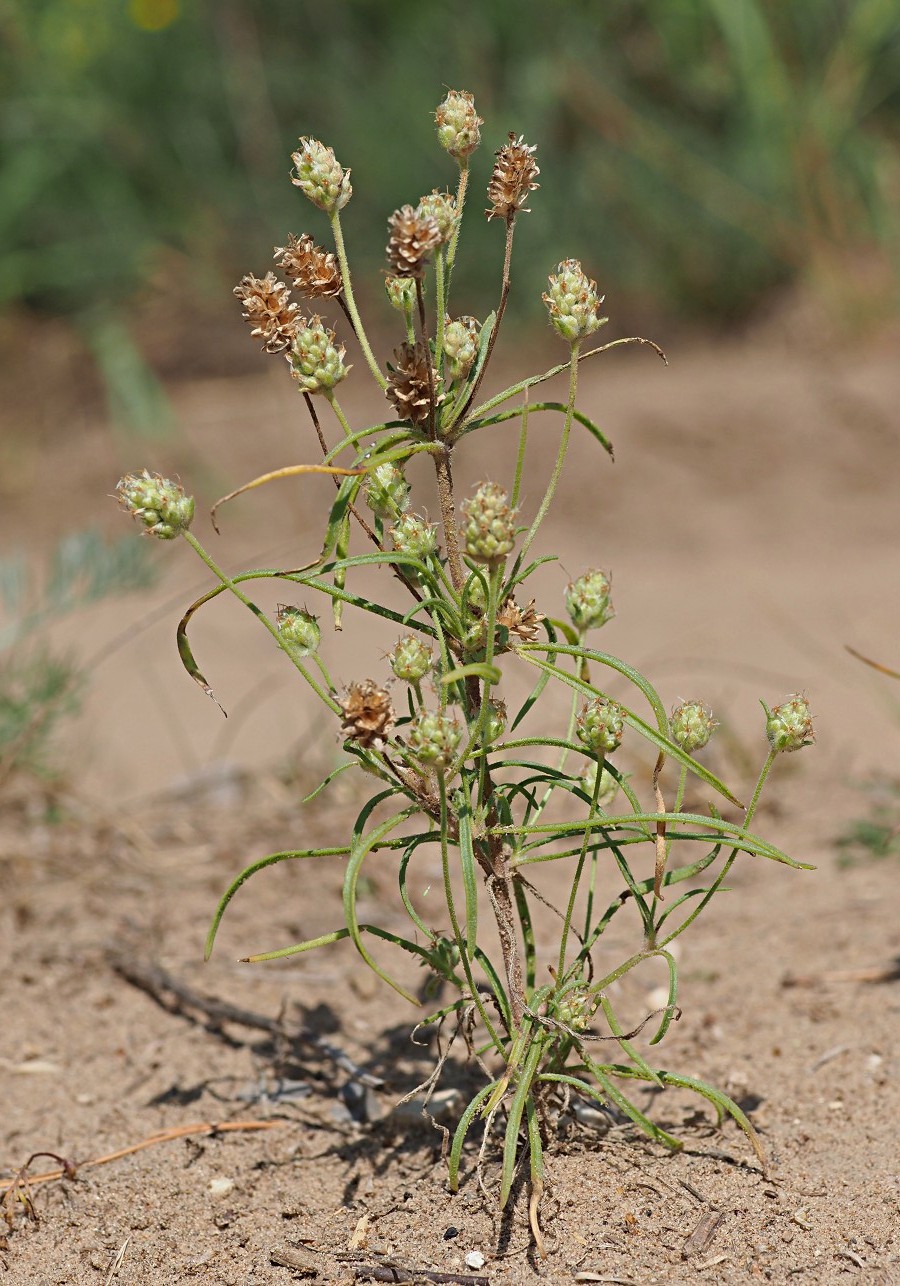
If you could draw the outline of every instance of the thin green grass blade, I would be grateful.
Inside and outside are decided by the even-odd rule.
[[[350,936],[358,952],[373,971],[395,991],[413,1004],[418,1004],[418,999],[387,974],[368,952],[362,941],[356,906],[358,882],[362,867],[368,853],[397,826],[417,812],[419,808],[412,806],[402,810],[376,827],[366,837],[358,834],[359,818],[355,828],[354,839],[345,874],[343,897],[345,919]],[[383,792],[367,805],[363,812],[367,817],[377,802],[397,792]]]
[[[230,884],[220,900],[207,935],[204,952],[204,960],[208,961],[212,952],[218,928],[226,908],[241,886],[259,871],[284,861],[293,860],[301,860],[313,857],[347,855],[350,851],[349,846],[334,846],[330,847],[301,850],[289,850],[271,854],[249,865]]]
[[[677,970],[677,962],[672,954],[660,949],[657,954],[666,960],[669,976],[669,987],[665,1013],[659,1028],[649,1041],[650,1045],[658,1044],[664,1037],[677,1013],[678,975]]]
[[[729,1096],[709,1085],[693,1078],[662,1070],[657,1073],[664,1084],[691,1090],[708,1100],[717,1109],[717,1120],[720,1125],[725,1115],[730,1115],[745,1133],[764,1171],[768,1168],[766,1157],[757,1131],[741,1108]],[[619,1078],[647,1079],[635,1069],[622,1065],[609,1065],[606,1070]]]
[[[458,1190],[460,1160],[466,1136],[474,1118],[485,1102],[495,1092],[501,1081],[492,1081],[480,1090],[466,1107],[454,1133],[448,1160],[448,1185],[452,1193]]]
[[[457,814],[459,838],[459,849],[464,890],[465,910],[465,950],[471,959],[477,946],[478,906],[477,864],[474,852],[471,805],[469,801],[460,794]]]
[[[526,1104],[532,1093],[534,1081],[543,1051],[544,1039],[540,1036],[534,1036],[517,1079],[516,1089],[510,1106],[504,1140],[503,1158],[499,1204],[502,1211],[506,1206],[515,1176],[519,1131]]]

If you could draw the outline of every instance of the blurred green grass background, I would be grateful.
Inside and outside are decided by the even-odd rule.
[[[896,289],[900,212],[900,6],[893,0],[459,0],[453,4],[393,0],[8,0],[0,8],[2,111],[0,166],[0,310],[72,318],[99,365],[109,391],[149,422],[154,418],[153,385],[132,332],[134,305],[149,289],[163,291],[174,319],[221,308],[229,287],[245,271],[265,272],[269,248],[304,230],[327,241],[327,225],[288,182],[289,154],[301,133],[319,136],[353,172],[354,198],[345,216],[352,262],[369,273],[370,292],[378,288],[389,211],[436,185],[453,185],[454,167],[436,145],[432,114],[446,87],[470,89],[486,122],[471,200],[478,202],[494,150],[512,129],[537,145],[543,181],[518,250],[518,297],[538,291],[560,256],[579,256],[604,289],[643,316],[661,313],[715,329],[742,321],[790,284],[841,282],[864,265],[880,309]],[[471,218],[461,281],[470,311],[487,311],[495,290],[498,230]],[[866,314],[868,285],[860,298],[836,305]]]

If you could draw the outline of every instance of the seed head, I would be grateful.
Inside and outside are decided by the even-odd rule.
[[[314,394],[328,391],[344,379],[351,368],[344,364],[345,346],[335,344],[335,332],[325,326],[318,315],[308,320],[299,318],[298,327],[293,337],[290,355],[292,374],[303,392]]]
[[[548,309],[551,323],[563,339],[571,343],[581,340],[598,330],[608,319],[599,314],[605,296],[598,296],[596,282],[588,278],[578,260],[569,259],[559,263],[556,274],[549,277],[549,289],[541,296]]]
[[[449,242],[456,228],[459,216],[455,197],[451,193],[434,189],[431,193],[421,198],[415,212],[421,217],[429,217],[434,219],[439,228],[441,243]]]
[[[437,551],[437,538],[435,525],[427,523],[425,519],[414,513],[404,513],[395,523],[391,529],[391,539],[395,550],[415,557],[423,561]]]
[[[474,317],[465,316],[455,320],[447,319],[444,334],[444,348],[447,376],[450,382],[464,380],[471,369],[477,354],[480,324]]]
[[[624,715],[621,707],[614,701],[601,697],[595,697],[586,704],[578,718],[576,731],[581,741],[591,749],[599,754],[606,755],[613,753],[621,743],[624,731]]]
[[[379,465],[370,473],[366,489],[366,500],[375,515],[383,519],[395,519],[409,507],[409,486],[401,469],[391,461]]]
[[[342,733],[345,740],[353,741],[366,748],[380,749],[394,724],[395,714],[388,692],[368,678],[360,683],[352,683],[341,705],[342,711]]]
[[[386,248],[391,272],[394,276],[422,279],[432,252],[443,241],[437,220],[430,215],[421,213],[410,205],[404,205],[389,217],[390,240]]]
[[[265,351],[274,354],[289,347],[298,324],[303,320],[299,315],[297,303],[290,302],[290,288],[269,271],[262,280],[250,274],[244,276],[232,293],[242,302],[244,310],[242,316],[252,325],[251,336],[263,338]]]
[[[391,306],[398,311],[408,314],[416,305],[416,290],[414,281],[407,277],[388,276],[385,280],[386,293]]]
[[[193,519],[195,506],[193,497],[188,496],[181,485],[145,469],[140,473],[125,475],[116,486],[119,503],[147,528],[145,533],[163,540],[170,540],[189,529]]]
[[[762,703],[767,716],[766,731],[769,742],[773,750],[780,752],[793,752],[814,743],[815,735],[809,703],[805,696],[794,694],[784,702],[770,710]]]
[[[488,187],[488,197],[492,207],[485,212],[489,220],[496,217],[511,221],[523,207],[531,191],[540,187],[534,180],[540,172],[534,160],[536,145],[526,145],[522,136],[517,139],[514,133],[509,133],[507,144],[498,150],[491,178]]]
[[[480,126],[484,123],[475,110],[473,95],[466,91],[450,91],[436,110],[435,117],[439,142],[444,149],[459,162],[471,155],[480,143]]]
[[[292,651],[301,657],[309,656],[318,649],[321,636],[317,618],[304,609],[282,604],[277,607],[276,618],[279,634]]]
[[[568,585],[565,592],[565,603],[567,611],[576,629],[583,633],[589,629],[601,627],[615,615],[610,599],[611,587],[609,578],[601,570],[591,569]]]
[[[332,216],[344,207],[351,197],[350,170],[345,171],[336,159],[333,149],[310,137],[300,137],[300,150],[290,154],[296,171],[291,175],[291,182],[300,188],[313,204]]]
[[[462,510],[467,520],[463,531],[467,555],[477,562],[489,564],[500,563],[514,548],[516,511],[509,508],[507,493],[498,485],[491,482],[481,483],[473,496],[462,504]]]
[[[434,658],[430,648],[415,635],[408,635],[399,639],[389,658],[392,670],[396,677],[410,684],[418,684],[431,670]]]
[[[430,381],[435,379],[435,373],[429,371],[430,355],[428,348],[421,340],[411,344],[405,341],[394,353],[394,366],[388,365],[388,384],[386,395],[396,410],[399,418],[415,424],[424,424],[429,420],[432,404]],[[444,401],[444,394],[435,394],[435,401],[438,406]]]
[[[672,739],[688,753],[701,749],[707,745],[715,728],[719,726],[710,709],[699,701],[684,701],[674,708],[670,717],[670,727]]]
[[[422,711],[410,726],[408,736],[408,748],[411,756],[424,766],[444,769],[451,763],[461,739],[461,729],[455,720],[443,713],[435,711]]]
[[[291,233],[287,247],[276,247],[274,258],[301,295],[306,298],[334,298],[341,294],[343,285],[339,267],[335,255],[322,247],[316,246],[312,236],[305,233],[298,239]]]

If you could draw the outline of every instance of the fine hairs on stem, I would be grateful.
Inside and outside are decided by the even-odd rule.
[[[580,363],[634,343],[663,352],[641,336],[588,344],[606,322],[596,284],[575,259],[560,260],[542,295],[550,325],[568,358],[478,401],[500,337],[513,278],[515,230],[537,185],[536,147],[511,134],[496,153],[488,184],[487,216],[505,228],[497,308],[482,319],[451,312],[452,276],[482,122],[470,93],[450,91],[435,114],[439,143],[457,168],[455,193],[438,188],[389,216],[387,300],[400,316],[399,341],[386,361],[377,359],[354,296],[340,213],[351,199],[350,173],[319,140],[301,137],[291,180],[330,223],[334,249],[324,249],[306,232],[275,253],[285,280],[246,275],[234,292],[265,351],[285,357],[311,423],[309,461],[255,477],[212,507],[277,479],[329,473],[336,485],[318,558],[303,567],[227,573],[193,534],[194,501],[179,484],[144,470],[121,479],[118,497],[149,535],[188,543],[205,563],[214,582],[178,624],[178,651],[189,676],[215,700],[187,641],[193,615],[220,594],[228,593],[266,628],[341,737],[346,761],[311,793],[318,796],[344,769],[357,767],[361,806],[355,819],[334,812],[337,844],[277,852],[238,873],[220,898],[206,941],[207,958],[230,899],[253,874],[281,861],[344,862],[343,922],[307,939],[246,958],[251,962],[282,959],[341,942],[414,1008],[411,1026],[451,1023],[488,1080],[461,1114],[449,1149],[449,1185],[456,1190],[470,1134],[480,1130],[479,1176],[489,1135],[502,1133],[497,1199],[505,1207],[521,1165],[527,1166],[528,1219],[537,1252],[545,1253],[539,1215],[545,1164],[561,1108],[575,1095],[595,1100],[666,1148],[682,1143],[651,1120],[626,1091],[631,1081],[690,1089],[742,1128],[763,1167],[760,1141],[742,1108],[713,1086],[651,1065],[647,1058],[679,1015],[677,962],[669,947],[707,907],[737,859],[763,859],[808,870],[749,828],[775,759],[815,740],[807,698],[795,694],[765,713],[768,749],[748,807],[698,758],[717,725],[705,703],[683,700],[669,715],[651,682],[630,664],[587,643],[614,616],[609,574],[591,567],[562,589],[564,612],[552,617],[526,596],[525,583],[553,556],[535,556],[574,435],[583,430],[611,455],[611,443],[576,403]],[[363,612],[398,629],[380,677],[361,677],[340,692],[330,677],[324,633],[305,601],[319,597],[331,605],[334,628],[352,628]],[[520,421],[519,446],[509,461],[509,484],[485,479],[464,499],[454,492],[453,453],[470,450],[470,437],[512,418]],[[616,1014],[611,984],[658,961],[669,975],[667,1003],[629,1032]],[[358,919],[359,881],[372,862],[395,872],[408,934]],[[356,427],[340,408],[335,389],[348,375],[347,344],[393,412],[378,423]],[[530,512],[520,511],[529,429],[537,416],[561,428],[555,462]],[[282,605],[274,621],[251,599],[253,581],[280,580],[304,604]],[[632,946],[618,964],[598,948],[614,916],[631,924]],[[406,954],[426,971],[427,983],[416,992],[389,970],[389,948]],[[414,455],[430,456],[435,478],[416,505],[404,470]],[[430,852],[439,859],[443,890],[423,907],[415,878]],[[684,811],[686,785],[691,778],[731,810]],[[557,943],[544,957],[532,918],[538,904],[555,915]],[[504,680],[514,669],[532,681],[528,696],[513,713],[503,701]],[[378,598],[379,572],[400,582],[409,598],[405,615]],[[526,867],[553,862],[560,890],[553,901],[537,890]],[[643,787],[615,765],[624,739],[648,768]],[[532,389],[559,376],[569,384],[564,401],[533,401]],[[336,307],[350,331],[344,344],[314,307]],[[566,689],[568,714],[557,727],[552,688]],[[606,690],[613,677],[631,696],[620,702]],[[422,517],[437,498],[438,524]]]

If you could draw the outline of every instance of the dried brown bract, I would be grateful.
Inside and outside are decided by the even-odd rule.
[[[341,294],[343,285],[339,267],[335,255],[316,245],[312,236],[306,232],[298,238],[291,234],[287,246],[276,248],[274,258],[302,296],[306,298],[333,298]]]
[[[517,139],[514,133],[510,133],[508,142],[496,154],[496,160],[488,188],[488,197],[492,207],[485,212],[489,220],[495,217],[510,220],[522,209],[529,193],[539,187],[535,180],[540,171],[534,160],[536,145],[526,145],[522,136]]]
[[[359,683],[351,683],[345,699],[341,702],[342,716],[342,733],[345,739],[356,742],[363,748],[379,748],[388,735],[395,722],[395,713],[388,692],[369,678]]]
[[[232,292],[242,302],[244,309],[242,316],[252,325],[251,336],[263,338],[265,352],[278,353],[289,347],[301,321],[298,304],[290,302],[290,288],[269,271],[262,280],[248,273]]]
[[[399,418],[409,420],[415,424],[422,424],[428,421],[431,408],[433,373],[429,375],[429,353],[423,341],[418,341],[414,344],[404,343],[394,353],[395,365],[389,372],[387,396],[397,411]],[[438,405],[444,400],[444,395],[436,395],[435,400]]]
[[[398,277],[421,278],[430,259],[431,253],[442,241],[442,234],[437,220],[429,215],[421,213],[411,205],[404,205],[393,213],[389,220],[390,238],[387,251],[391,272]]]

